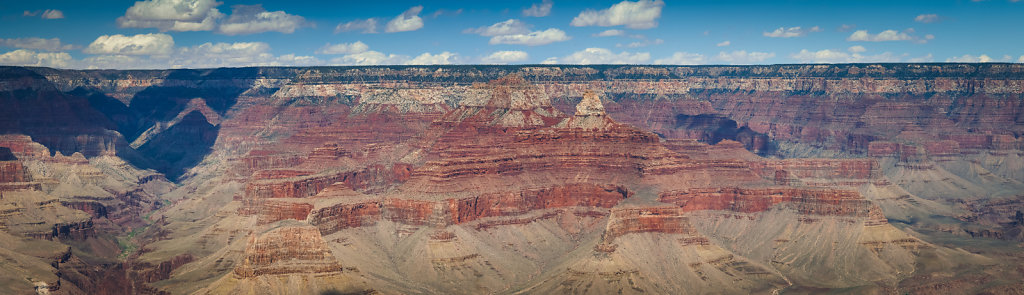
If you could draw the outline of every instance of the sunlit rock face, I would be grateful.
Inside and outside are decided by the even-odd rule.
[[[1022,289],[1024,226],[1024,66],[1003,64],[861,64],[851,65],[709,66],[473,66],[265,68],[141,71],[87,71],[0,67],[0,170],[0,256],[10,263],[0,264],[1,293],[31,293],[38,285],[51,292],[149,294],[303,294],[324,292],[401,294],[624,293],[686,294],[850,291],[856,293],[1013,293]]]

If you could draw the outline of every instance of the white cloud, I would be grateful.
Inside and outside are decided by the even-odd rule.
[[[524,61],[528,59],[529,57],[527,53],[523,51],[497,51],[482,59],[482,62],[488,64],[504,64]]]
[[[840,51],[836,51],[827,49],[814,52],[804,49],[790,57],[804,63],[843,63],[850,62],[851,54]]]
[[[386,54],[378,51],[368,50],[370,48],[361,42],[357,42],[348,44],[326,45],[317,52],[323,54],[345,54],[343,56],[331,59],[330,62],[337,65],[398,65],[403,64],[416,65],[449,64],[460,63],[461,58],[458,54],[446,51],[438,54],[424,53],[412,58],[406,55]]]
[[[644,47],[652,45],[659,45],[664,43],[664,40],[660,39],[656,39],[652,40],[646,40],[628,43],[629,44],[620,44],[622,43],[615,45],[618,47],[622,47],[635,48]]]
[[[313,66],[322,65],[324,62],[315,57],[311,56],[300,56],[293,54],[286,54],[277,57],[274,62],[269,65],[276,66]]]
[[[1016,61],[1019,63],[1024,63],[1024,55],[1023,55]]]
[[[549,15],[551,11],[553,5],[552,1],[548,0],[544,0],[542,3],[538,3],[532,4],[530,8],[524,9],[522,12],[523,15],[529,17],[543,17]]]
[[[23,16],[35,16],[39,15],[43,19],[62,19],[65,17],[63,11],[55,9],[48,9],[44,10],[29,11],[27,10],[23,12]]]
[[[446,65],[454,63],[458,55],[447,51],[437,54],[424,53],[409,61],[405,64],[412,65]]]
[[[462,14],[463,9],[461,8],[453,10],[447,10],[442,8],[440,9],[436,9],[438,10],[433,12],[435,13],[430,13],[430,17],[436,18],[441,16],[442,15],[450,15],[454,16],[457,15]]]
[[[126,36],[118,34],[114,35],[104,35],[99,37],[83,50],[84,53],[93,54],[134,55],[171,55],[174,45],[173,39],[170,35],[159,33],[141,34],[130,36]]]
[[[1007,55],[997,59],[989,56],[985,54],[982,54],[977,56],[967,54],[957,57],[952,57],[945,60],[948,62],[973,63],[978,63],[1001,62],[1008,62],[1013,59],[1011,56]]]
[[[895,30],[886,30],[876,34],[871,34],[866,30],[858,30],[851,34],[846,40],[849,41],[881,42],[888,41],[909,41],[917,39],[906,32],[899,32]],[[907,30],[912,33],[912,30]]]
[[[213,30],[216,25],[216,21],[224,16],[216,7],[222,3],[213,0],[149,0],[137,2],[126,11],[125,15],[117,19],[118,26],[124,28],[156,28],[162,31],[206,31]]]
[[[115,55],[101,55],[99,56],[89,57],[82,60],[79,67],[93,69],[128,69],[151,68],[167,68],[166,59],[160,63],[137,56]]]
[[[392,65],[405,63],[409,60],[409,56],[390,54],[386,54],[376,51],[367,51],[359,53],[346,55],[341,57],[335,58],[330,61],[334,64],[343,65],[383,65],[388,64]]]
[[[45,53],[41,53],[24,49],[19,49],[0,55],[0,64],[4,65],[19,66],[63,67],[66,67],[72,61],[72,57],[67,53],[63,52]]]
[[[339,24],[335,29],[335,33],[346,32],[351,31],[360,30],[364,33],[377,33],[376,28],[378,23],[377,19],[372,18],[370,19],[360,20],[356,20],[345,23]]]
[[[195,46],[178,48],[174,48],[174,54],[161,56],[100,55],[87,58],[78,63],[83,68],[115,68],[119,69],[152,68],[156,69],[167,68],[203,68],[226,67],[263,66],[305,66],[322,64],[323,62],[312,56],[299,56],[292,54],[277,56],[270,53],[270,46],[263,42],[247,42],[221,43],[206,43]]]
[[[686,65],[691,65],[702,64],[706,63],[707,59],[704,55],[698,53],[676,52],[671,56],[667,58],[658,59],[653,62],[656,64],[663,64]]]
[[[0,46],[47,51],[63,51],[76,49],[78,46],[67,44],[63,44],[59,38],[44,39],[44,38],[31,37],[29,38],[0,39]]]
[[[385,31],[390,33],[397,32],[414,31],[419,29],[424,26],[422,18],[417,15],[423,10],[423,6],[416,6],[410,8],[387,23],[386,26]]]
[[[489,42],[491,44],[508,44],[534,46],[550,44],[551,43],[565,41],[571,39],[562,30],[552,28],[542,31],[536,31],[525,34],[501,35],[492,37]]]
[[[915,21],[917,22],[924,23],[934,23],[940,21],[940,17],[936,14],[922,14],[915,17]]]
[[[848,51],[854,53],[862,53],[866,51],[866,48],[863,46],[859,45],[855,45],[848,48]]]
[[[657,20],[661,15],[662,9],[664,6],[664,1],[660,0],[639,0],[636,2],[624,1],[614,5],[609,8],[598,11],[597,10],[589,9],[582,12],[572,20],[571,25],[576,27],[587,26],[615,26],[622,25],[632,29],[649,29],[657,26]]]
[[[510,19],[505,21],[499,22],[492,25],[473,29],[473,28],[464,30],[463,33],[478,34],[482,36],[493,36],[506,35],[525,34],[529,33],[529,26],[522,22],[516,19]]]
[[[42,13],[41,18],[44,19],[62,19],[64,18],[64,14],[61,10],[51,9],[47,9]]]
[[[858,26],[851,24],[842,24],[837,30],[837,31],[842,32],[847,32],[852,30],[856,28]]]
[[[720,52],[715,58],[715,60],[731,64],[747,64],[760,63],[770,58],[775,57],[775,53],[761,52],[748,52],[744,50],[738,50],[740,51],[724,52]]]
[[[599,33],[593,35],[593,36],[598,37],[604,37],[619,36],[623,36],[627,33],[623,30],[613,29],[609,30],[606,30]]]
[[[902,58],[889,52],[876,55],[865,56],[858,53],[849,53],[838,50],[834,50],[828,49],[816,51],[811,51],[804,49],[799,52],[790,55],[791,58],[802,63],[854,63],[877,62],[899,62]]]
[[[461,8],[456,10],[452,10],[440,9],[431,14],[432,19],[433,18],[437,18],[444,15],[455,16],[459,15],[465,11]]]
[[[550,57],[541,62],[541,64],[556,64],[558,63],[558,59],[555,57]]]
[[[174,67],[200,67],[223,66],[239,66],[259,64],[270,60],[273,56],[268,52],[270,47],[267,43],[261,42],[248,42],[226,43],[220,42],[218,43],[206,43],[196,46],[184,48],[180,49],[173,62]]]
[[[317,54],[355,54],[365,52],[369,50],[369,46],[364,43],[360,41],[355,42],[351,43],[332,44],[328,43],[323,47],[316,51]]]
[[[222,67],[269,66],[292,65],[296,66],[321,64],[319,60],[310,56],[298,56],[291,54],[276,56],[270,53],[270,46],[263,42],[238,42],[234,43],[205,43],[197,46],[181,48],[169,63],[175,68]]]
[[[933,55],[930,53],[924,56],[913,58],[908,59],[907,62],[915,63],[930,62],[934,62],[934,60]]]
[[[650,53],[635,53],[623,52],[616,54],[607,49],[601,48],[589,48],[576,52],[560,59],[558,61],[565,64],[639,64],[646,63],[650,58]]]
[[[775,38],[783,38],[802,37],[809,33],[814,32],[821,32],[822,30],[820,27],[816,26],[810,28],[806,30],[799,26],[786,28],[787,27],[780,27],[775,30],[771,32],[763,32],[763,36]]]
[[[268,12],[260,4],[255,5],[235,5],[229,18],[219,26],[218,32],[224,34],[229,35],[252,34],[273,31],[290,34],[305,24],[305,19],[300,16],[288,14],[283,11],[278,11]]]
[[[727,40],[716,44],[717,47],[726,47],[731,45],[731,42]]]

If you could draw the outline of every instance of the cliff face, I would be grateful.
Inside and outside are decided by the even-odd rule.
[[[7,67],[0,69],[0,120],[0,222],[6,235],[73,245],[78,250],[108,258],[100,262],[64,258],[42,282],[84,292],[116,285],[129,292],[211,293],[314,293],[322,291],[404,293],[737,293],[839,289],[886,292],[944,289],[935,276],[953,276],[962,286],[981,292],[1018,287],[1022,256],[971,245],[972,239],[1020,242],[1019,197],[1024,191],[1024,66],[1011,64],[861,64],[851,65],[699,66],[481,66],[264,68],[146,71],[79,71]],[[970,279],[979,265],[1006,271],[984,282]],[[107,266],[108,272],[89,271],[90,263]],[[36,256],[19,265],[46,263]],[[951,250],[950,246],[970,248],[974,254]],[[105,285],[93,277],[117,277]],[[22,250],[0,255],[23,257]]]

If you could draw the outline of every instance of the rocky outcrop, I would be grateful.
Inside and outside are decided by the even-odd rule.
[[[607,115],[604,107],[598,95],[591,91],[588,91],[583,94],[583,98],[576,106],[576,111],[574,115],[565,119],[561,122],[554,126],[557,128],[577,129],[594,130],[603,130],[612,127],[615,123]]]
[[[696,188],[685,191],[664,193],[659,197],[660,201],[679,205],[685,211],[712,210],[720,210],[747,213],[767,211],[776,205],[781,204],[805,215],[867,217],[875,207],[870,201],[866,200],[854,191],[848,191],[829,189],[774,188],[768,189],[718,188]]]
[[[678,207],[646,207],[644,208],[629,208],[613,209],[610,214],[608,224],[602,239],[602,244],[599,249],[612,250],[607,248],[617,237],[632,233],[656,233],[679,234],[691,236],[685,239],[685,244],[706,245],[710,243],[707,238],[700,237],[696,229],[690,225],[683,209]]]
[[[243,278],[255,277],[265,275],[338,272],[342,270],[342,266],[338,263],[322,238],[318,230],[312,227],[291,227],[272,230],[259,236],[252,237],[245,251],[244,260],[234,271],[234,275]]]

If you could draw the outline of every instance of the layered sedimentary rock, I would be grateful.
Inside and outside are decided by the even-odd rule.
[[[94,291],[104,286],[132,292],[207,293],[316,293],[324,291],[402,293],[738,293],[840,289],[863,293],[945,290],[937,275],[978,292],[1013,290],[1022,257],[969,243],[975,239],[1020,241],[1019,195],[1024,189],[1024,147],[1020,122],[1023,67],[1005,64],[701,66],[471,66],[267,68],[147,71],[76,71],[0,67],[0,99],[15,107],[0,111],[0,144],[11,156],[0,150],[0,174],[9,233],[54,243],[91,244],[84,252],[112,258],[100,263],[62,256],[57,267],[20,249],[0,253],[26,267],[44,265],[37,281],[50,289]],[[34,212],[73,218],[32,225],[18,221]],[[978,267],[990,267],[1008,275],[976,281]],[[94,241],[114,232],[125,249]],[[89,277],[110,277],[100,284]]]

